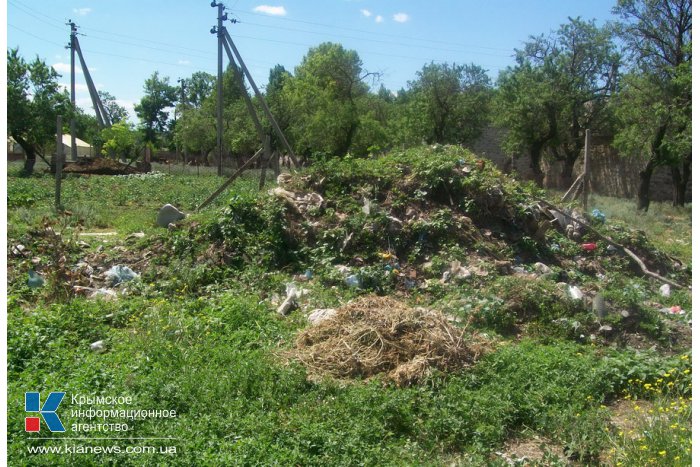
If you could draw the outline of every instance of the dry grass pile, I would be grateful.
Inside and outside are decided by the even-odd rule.
[[[328,376],[341,379],[354,378],[368,378],[381,373],[400,386],[412,384],[424,379],[432,370],[455,371],[472,364],[489,346],[486,340],[478,336],[471,336],[471,342],[465,340],[464,331],[456,328],[440,313],[419,308],[411,308],[393,298],[370,296],[357,299],[339,309],[336,315],[301,332],[297,339],[292,355],[307,367],[312,378]]]

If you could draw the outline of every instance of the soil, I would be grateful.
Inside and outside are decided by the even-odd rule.
[[[104,158],[83,158],[75,162],[68,163],[63,169],[63,173],[69,173],[89,175],[120,175],[144,173],[134,167],[123,164],[112,159]]]

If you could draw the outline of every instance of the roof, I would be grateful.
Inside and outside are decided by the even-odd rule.
[[[63,134],[62,137],[62,141],[65,146],[70,147],[71,147],[71,135],[69,134]],[[91,145],[80,139],[76,137],[75,139],[76,143],[76,147],[80,147],[89,148],[91,147]]]

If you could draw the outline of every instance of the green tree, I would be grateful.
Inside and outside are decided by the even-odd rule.
[[[324,43],[317,47],[311,48],[295,71],[295,76],[284,85],[285,100],[290,106],[294,122],[291,128],[291,134],[299,153],[309,155],[315,151],[335,155],[345,155],[350,151],[354,137],[360,125],[361,110],[360,105],[361,98],[368,94],[370,88],[365,81],[378,75],[362,69],[362,63],[356,51],[344,49],[340,44]]]
[[[624,21],[619,25],[621,37],[625,40],[632,69],[623,79],[621,91],[615,101],[615,113],[619,124],[614,143],[623,154],[635,157],[643,157],[646,161],[645,167],[640,173],[640,183],[638,191],[638,209],[647,210],[650,203],[650,181],[655,168],[662,166],[671,166],[674,183],[674,205],[684,205],[687,185],[691,176],[692,149],[691,145],[692,83],[692,53],[691,49],[692,11],[690,0],[619,0],[614,12]]]
[[[120,159],[130,160],[138,157],[137,144],[138,139],[137,134],[132,125],[126,122],[118,122],[109,127],[101,130],[101,138],[103,142],[102,149],[102,154],[113,158]]]
[[[128,121],[128,111],[124,107],[119,105],[116,101],[116,98],[111,94],[109,92],[100,90],[98,94],[111,124]]]
[[[7,53],[7,120],[8,132],[22,148],[26,155],[24,171],[27,175],[33,172],[37,154],[43,157],[44,148],[55,141],[57,116],[63,114],[65,121],[69,121],[72,111],[68,94],[65,90],[61,91],[57,79],[60,75],[51,67],[37,57],[32,63],[27,63],[19,54],[18,49],[10,49]]]
[[[563,163],[559,182],[564,187],[571,184],[574,164],[584,148],[586,128],[596,131],[609,125],[609,99],[616,86],[620,57],[615,48],[611,28],[598,28],[593,21],[569,18],[569,22],[562,25],[553,35],[532,37],[521,50],[516,51],[517,66],[507,71],[498,84],[505,86],[498,99],[498,113],[506,112],[496,119],[509,130],[507,146],[511,151],[527,148],[536,160],[539,152],[546,146],[548,156]],[[539,113],[534,122],[523,122],[533,109]]]
[[[206,99],[211,96],[215,89],[216,81],[216,77],[206,72],[196,72],[184,80],[185,96],[186,103],[195,107],[201,107]]]
[[[542,187],[544,174],[540,163],[547,146],[556,142],[558,126],[558,109],[562,107],[560,99],[549,84],[542,69],[526,62],[515,67],[509,67],[498,75],[497,90],[493,101],[492,116],[495,124],[508,130],[502,142],[502,148],[506,154],[516,157],[524,153],[528,154],[531,168],[535,176],[535,182]]]
[[[488,122],[488,108],[490,97],[490,81],[484,69],[475,65],[437,64],[431,63],[425,65],[417,74],[417,79],[408,85],[412,96],[412,116],[419,125],[419,130],[422,137],[427,143],[451,143],[464,144],[474,141],[481,133]]]
[[[161,79],[157,70],[145,81],[144,88],[144,95],[139,104],[135,106],[135,111],[143,126],[144,139],[147,143],[156,144],[163,139],[168,128],[168,120],[169,114],[167,109],[173,106],[177,99],[177,87],[171,86],[167,77]]]

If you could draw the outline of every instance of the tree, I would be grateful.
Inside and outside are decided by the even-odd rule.
[[[7,118],[8,132],[22,148],[26,155],[24,170],[26,174],[32,174],[37,155],[42,156],[43,147],[55,141],[57,116],[63,115],[67,122],[72,114],[69,96],[65,90],[61,92],[57,79],[60,75],[51,67],[37,57],[32,63],[27,63],[19,54],[18,48],[7,51]]]
[[[615,114],[620,125],[614,141],[622,153],[631,156],[643,156],[646,160],[646,165],[640,173],[640,183],[638,193],[638,209],[647,210],[650,203],[650,179],[656,167],[671,166],[674,183],[674,205],[684,205],[686,188],[691,176],[692,151],[691,142],[692,87],[691,66],[692,57],[691,46],[692,18],[691,0],[619,0],[613,11],[624,20],[619,26],[620,34],[626,43],[632,70],[623,80],[622,89],[615,102]]]
[[[111,94],[109,92],[100,90],[98,94],[111,124],[122,122],[126,122],[128,118],[128,111],[124,107],[119,105],[116,101],[116,98]]]
[[[560,100],[547,81],[543,70],[539,67],[534,67],[528,62],[515,67],[509,67],[499,75],[496,94],[493,103],[493,119],[495,124],[508,130],[502,144],[503,151],[512,157],[525,153],[529,155],[531,168],[535,176],[535,182],[541,187],[543,183],[544,175],[541,166],[541,161],[547,147],[556,141],[558,126],[557,111],[561,106]]]
[[[360,125],[360,99],[368,94],[369,90],[366,80],[377,77],[377,73],[372,73],[363,69],[361,61],[356,51],[344,49],[340,44],[324,43],[317,47],[311,48],[295,71],[295,76],[284,85],[284,100],[289,103],[294,122],[291,128],[291,133],[298,152],[308,154],[315,152],[337,155],[345,155],[350,151],[354,137]]]
[[[488,108],[490,93],[490,81],[484,69],[475,65],[437,64],[431,63],[425,65],[417,74],[417,79],[408,85],[413,98],[413,117],[418,122],[422,138],[429,143],[449,143],[464,144],[474,141],[481,133],[488,122]]]
[[[109,127],[101,130],[101,138],[104,142],[102,149],[102,154],[119,159],[131,160],[138,157],[137,144],[137,134],[132,125],[126,122],[118,122]]]
[[[205,100],[211,95],[215,88],[216,82],[216,77],[206,72],[196,72],[191,75],[191,77],[184,80],[185,94],[186,103],[197,108],[201,107]]]
[[[166,109],[173,106],[177,98],[177,88],[169,84],[169,78],[167,77],[161,79],[157,70],[146,81],[144,85],[144,90],[145,94],[142,98],[139,104],[135,106],[135,111],[143,126],[144,136],[144,140],[148,143],[156,144],[159,138],[164,136],[168,127],[168,120],[169,114]]]
[[[508,113],[498,118],[509,130],[509,145],[512,151],[516,148],[528,148],[537,160],[537,152],[546,147],[548,156],[555,160],[563,162],[560,183],[564,186],[571,185],[573,167],[584,146],[586,129],[597,130],[609,125],[608,102],[616,87],[620,57],[613,42],[611,28],[598,28],[593,21],[569,18],[569,22],[561,26],[553,35],[532,37],[521,50],[516,51],[517,67],[505,75],[501,81],[505,88],[500,95],[499,111]],[[539,108],[540,113],[533,125],[525,124],[519,120],[528,117],[531,107]]]

